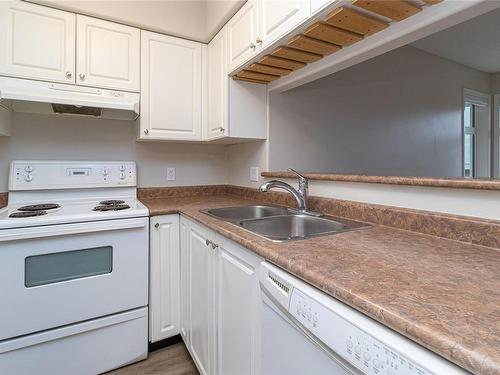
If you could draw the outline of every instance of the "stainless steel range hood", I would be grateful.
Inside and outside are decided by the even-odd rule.
[[[140,97],[139,93],[134,93],[79,86],[5,77],[0,77],[0,101],[8,103],[13,111],[21,112],[83,116],[100,118],[126,120],[134,120],[138,118]]]

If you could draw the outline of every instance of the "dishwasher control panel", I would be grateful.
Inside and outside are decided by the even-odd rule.
[[[433,375],[429,371],[416,364],[392,348],[376,339],[336,313],[328,309],[318,301],[314,300],[295,287],[290,298],[289,312],[309,331],[323,342],[330,350],[367,375]]]

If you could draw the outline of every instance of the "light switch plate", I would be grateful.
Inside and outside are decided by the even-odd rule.
[[[175,168],[171,167],[167,168],[167,181],[175,181],[176,179],[176,172]]]
[[[254,167],[250,167],[250,181],[253,182],[258,182],[259,180],[259,168],[256,166],[252,166]]]

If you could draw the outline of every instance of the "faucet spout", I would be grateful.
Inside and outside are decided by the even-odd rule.
[[[297,203],[299,213],[312,216],[324,216],[321,213],[308,210],[308,178],[293,169],[289,168],[289,171],[293,172],[298,178],[298,190],[289,184],[282,181],[274,180],[265,183],[260,186],[259,190],[262,192],[267,192],[274,188],[282,189],[288,192],[293,196]]]
[[[299,191],[289,184],[281,181],[276,180],[272,180],[261,185],[259,189],[262,192],[267,192],[272,189],[276,188],[284,190],[290,193],[296,201],[298,206],[298,211],[305,211],[307,207],[307,203],[303,194]]]

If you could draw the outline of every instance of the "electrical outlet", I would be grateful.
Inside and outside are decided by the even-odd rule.
[[[176,172],[175,168],[171,167],[167,168],[167,181],[175,181],[176,179]]]
[[[255,166],[254,167],[250,167],[250,181],[253,182],[258,182],[259,180],[259,168]]]

